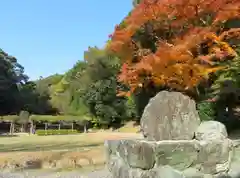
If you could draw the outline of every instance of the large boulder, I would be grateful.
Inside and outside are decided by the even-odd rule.
[[[234,150],[234,148],[233,141],[229,139],[225,125],[219,122],[215,121],[206,121],[201,123],[199,127],[196,129],[195,136],[196,140],[199,140],[201,146],[199,151],[199,155],[198,161],[201,166],[200,168],[202,172],[214,174],[220,173],[224,173],[228,172],[229,169],[232,161]]]
[[[200,170],[205,173],[212,174],[227,173],[230,167],[232,161],[233,155],[233,144],[231,140],[229,139],[226,139],[222,140],[214,140],[200,141],[200,145],[201,145],[198,156],[198,162],[200,166]]]
[[[198,128],[196,129],[195,136],[197,140],[219,140],[226,139],[228,136],[227,131],[225,125],[217,121],[204,121],[206,122],[202,122]]]
[[[200,124],[200,121],[194,100],[178,92],[173,92],[163,91],[160,92],[154,97],[150,100],[148,104],[145,108],[141,120],[141,124],[142,130],[144,137],[148,140],[154,141],[167,140],[189,140],[194,137],[194,133],[197,128]]]

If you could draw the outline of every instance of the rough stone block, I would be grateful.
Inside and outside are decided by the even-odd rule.
[[[189,140],[193,139],[195,131],[200,124],[200,119],[197,111],[195,102],[189,97],[182,94],[183,93],[175,92],[161,91],[154,97],[150,100],[148,104],[145,108],[141,120],[141,126],[143,133],[144,137],[148,140],[154,141],[167,140]]]
[[[107,140],[109,141],[105,141],[105,145],[107,152],[107,158],[108,160],[111,155],[115,155],[124,160],[126,164],[133,168],[140,168],[144,170],[153,168],[155,162],[154,155],[154,144],[151,142],[140,140]]]
[[[227,172],[229,169],[230,164],[232,160],[233,148],[234,150],[232,141],[228,139],[223,139],[225,140],[214,140],[208,141],[210,140],[202,141],[200,142],[200,146],[201,145],[198,157],[198,162],[201,166],[201,171],[205,172],[203,173],[217,174],[215,173]]]
[[[137,169],[132,169],[130,170],[131,174],[130,173],[130,178],[185,178],[182,173],[176,170],[169,166],[164,166],[160,168],[155,168],[148,171],[144,171]]]
[[[110,158],[107,163],[107,166],[109,170],[114,178],[130,178],[129,172],[130,168],[129,166],[125,164],[123,160],[116,156],[110,156]]]
[[[195,133],[195,138],[198,140],[219,140],[226,139],[228,136],[226,128],[222,123],[215,121],[205,121],[204,123],[203,121],[197,129]]]
[[[153,168],[155,162],[154,155],[154,144],[153,144],[150,142],[139,140],[122,140],[121,144],[119,144],[118,149],[117,149],[120,155],[120,156],[130,167],[135,168],[140,168],[144,170],[150,169]]]
[[[152,174],[156,176],[152,178],[185,178],[183,174],[179,171],[175,169],[168,165],[164,166],[163,166],[159,168],[151,170],[150,173],[152,173]],[[145,177],[143,178],[147,178],[149,177]]]
[[[156,167],[160,167],[164,165],[169,165],[174,168],[178,170],[183,170],[195,164],[197,160],[198,156],[198,151],[200,147],[200,145],[198,141],[194,140],[170,140],[166,141],[160,141],[156,143],[155,153],[156,161]]]
[[[204,178],[205,175],[197,169],[195,168],[187,168],[187,169],[183,171],[183,176],[184,174],[185,178]]]
[[[107,159],[108,160],[111,155],[117,155],[119,154],[117,150],[120,144],[121,144],[121,140],[107,140],[104,142],[105,152]]]

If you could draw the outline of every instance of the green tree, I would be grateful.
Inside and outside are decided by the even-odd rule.
[[[18,112],[20,108],[19,103],[19,86],[20,86],[27,81],[28,77],[24,74],[24,68],[18,63],[16,58],[9,55],[7,53],[0,49],[0,114],[7,114],[14,113]]]
[[[104,51],[97,48],[90,48],[85,54],[85,59],[87,64],[87,67],[79,81],[84,81],[83,91],[82,92],[82,96],[86,104],[89,108],[90,113],[95,117],[100,125],[105,125],[118,124],[128,118],[127,111],[126,98],[118,96],[117,95],[118,90],[124,86],[117,82],[117,75],[119,71],[119,67],[120,67],[118,58],[107,54]]]
[[[29,81],[20,87],[20,97],[19,99],[21,103],[21,110],[25,110],[31,113],[32,114],[54,114],[58,113],[58,110],[52,106],[51,101],[51,97],[49,94],[48,90],[45,90],[45,89],[42,91],[38,88],[36,83],[34,82]]]
[[[58,109],[62,114],[75,115],[83,115],[88,112],[86,107],[83,103],[81,96],[81,92],[82,82],[79,82],[78,79],[81,75],[85,68],[86,64],[84,61],[78,61],[74,66],[74,67],[64,74],[59,82],[52,85],[48,87],[48,91],[49,91],[51,98],[51,102],[54,107],[58,108]]]

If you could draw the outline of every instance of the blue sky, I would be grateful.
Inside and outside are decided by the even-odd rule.
[[[36,79],[41,76],[45,77],[52,74],[65,72],[69,69],[79,60],[83,60],[83,52],[90,46],[94,46],[103,47],[108,38],[108,35],[112,33],[115,25],[119,23],[128,13],[132,7],[132,0],[3,0],[1,3],[0,18],[1,16],[0,41],[0,48],[11,55],[15,56],[18,60],[25,68],[26,75],[29,75],[30,79]]]

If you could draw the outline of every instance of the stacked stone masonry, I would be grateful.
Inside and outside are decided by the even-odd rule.
[[[106,153],[107,157],[107,166],[114,178],[198,178],[229,177],[227,175],[230,167],[234,152],[233,142],[228,137],[226,129],[224,125],[216,121],[207,121],[201,123],[197,113],[194,101],[180,93],[174,92],[165,92],[160,93],[151,100],[145,109],[142,117],[141,124],[143,131],[144,139],[135,140],[131,139],[127,140],[109,140],[105,142]],[[156,107],[165,108],[165,111],[161,113]]]
[[[233,148],[231,140],[227,139],[220,141],[216,140],[212,142],[193,140],[173,140],[153,142],[142,140],[114,140],[105,142],[107,150],[108,160],[108,167],[112,173],[114,178],[161,178],[165,177],[162,170],[165,170],[166,174],[170,170],[174,175],[180,175],[177,177],[186,177],[190,168],[199,174],[213,175],[221,173],[227,173],[230,165]]]

